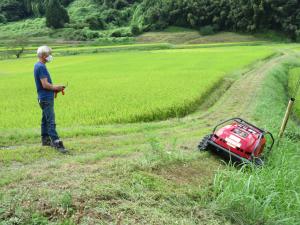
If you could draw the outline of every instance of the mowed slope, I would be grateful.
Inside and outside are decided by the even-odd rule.
[[[269,56],[273,51],[272,47],[264,46],[233,46],[198,49],[185,49],[107,53],[62,57],[56,57],[54,62],[47,65],[55,83],[70,83],[64,97],[60,96],[56,101],[57,123],[61,127],[95,125],[124,122],[149,121],[185,115],[191,112],[202,97],[227,74],[243,67],[257,60]],[[36,59],[31,57],[25,59],[0,61],[0,99],[2,106],[0,110],[0,132],[15,128],[37,128],[39,124],[40,110],[37,104],[32,70]]]

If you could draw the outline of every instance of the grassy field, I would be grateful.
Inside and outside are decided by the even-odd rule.
[[[261,224],[271,225],[276,224],[290,225],[299,224],[299,208],[300,204],[298,195],[300,185],[298,160],[299,152],[297,135],[300,128],[291,120],[288,127],[287,134],[280,144],[274,148],[266,166],[257,169],[246,167],[240,169],[226,165],[217,157],[209,153],[202,154],[196,151],[197,143],[202,136],[210,132],[211,128],[217,121],[234,116],[240,116],[253,122],[263,128],[270,130],[275,135],[278,130],[285,110],[287,99],[288,67],[297,63],[290,52],[282,55],[276,55],[264,61],[255,62],[249,70],[234,74],[235,82],[221,97],[217,94],[218,101],[210,107],[200,109],[183,118],[156,122],[113,125],[104,125],[95,136],[88,134],[93,127],[85,127],[86,135],[72,136],[65,140],[72,154],[63,156],[49,148],[41,148],[37,142],[31,143],[27,141],[23,144],[6,149],[0,150],[1,167],[0,174],[0,224],[154,224],[246,224],[254,225]]]
[[[202,98],[229,73],[242,68],[257,60],[271,55],[274,51],[273,47],[265,46],[235,46],[231,47],[220,47],[200,49],[189,49],[167,50],[110,53],[60,57],[56,57],[54,62],[48,66],[55,82],[65,84],[69,81],[69,86],[64,97],[60,95],[56,102],[57,122],[60,128],[90,126],[111,123],[149,121],[183,116],[195,110]],[[2,106],[0,110],[0,132],[5,136],[11,129],[14,134],[16,129],[29,128],[38,128],[39,122],[40,110],[37,105],[32,72],[33,65],[36,61],[35,57],[17,60],[6,60],[0,61],[0,86]]]
[[[256,225],[298,225],[300,220],[299,213],[300,209],[299,126],[291,118],[284,137],[268,156],[267,164],[260,168],[245,167],[239,168],[224,163],[223,159],[209,153],[199,153],[196,149],[199,140],[209,133],[216,122],[235,116],[239,116],[256,124],[260,127],[271,131],[276,138],[289,96],[288,90],[293,90],[299,68],[298,45],[276,44],[231,43],[225,44],[168,46],[165,50],[158,45],[109,46],[107,52],[69,56],[61,56],[61,51],[94,51],[99,46],[55,46],[55,61],[48,66],[55,82],[60,83],[70,82],[65,96],[61,96],[56,100],[57,124],[70,154],[62,155],[50,148],[41,147],[39,141],[39,126],[40,110],[37,104],[32,69],[36,59],[30,56],[19,60],[0,60],[0,175],[0,225],[21,224],[55,224],[59,225],[92,224],[126,224],[215,225],[219,224]]]
[[[296,86],[297,87],[300,77],[300,68],[296,68],[298,67],[291,69],[289,75],[289,86],[290,96],[295,98],[296,99],[294,108],[296,116],[297,115],[300,119],[300,89],[297,94],[296,92],[297,90]]]
[[[184,24],[186,19],[195,29],[170,26],[159,31],[146,32],[150,27],[144,27],[150,20],[162,22],[153,25],[164,27],[164,19],[170,20],[181,11],[196,11],[201,2],[166,14],[164,7],[151,12],[151,6],[161,2],[147,1],[149,19],[138,16],[139,1],[74,0],[66,8],[70,17],[70,23],[59,29],[46,28],[45,19],[39,16],[0,25],[0,225],[133,225],[300,225],[300,93],[293,97],[300,75],[300,47],[278,31],[262,30],[258,33],[236,33],[223,30],[214,34],[215,26],[196,27],[198,14],[189,13],[174,24]],[[216,124],[232,117],[240,117],[272,133],[276,141],[271,152],[264,151],[265,165],[258,167],[251,165],[234,165],[226,159],[211,152],[199,152],[197,146],[200,140],[211,132]],[[54,62],[47,65],[55,84],[68,84],[65,96],[59,95],[55,101],[56,121],[59,134],[70,153],[62,154],[50,147],[42,147],[40,141],[40,125],[41,111],[38,105],[33,75],[33,66],[36,62],[36,48],[46,43],[54,49]],[[277,135],[290,97],[296,98],[293,114],[288,122],[283,138],[278,139]],[[90,17],[100,16],[105,23],[102,29],[91,27]],[[230,7],[216,17],[207,18],[217,25],[225,18],[222,13],[230,10]],[[239,30],[248,21],[235,21]],[[14,6],[18,2],[13,0],[0,3],[4,7],[11,1]],[[205,9],[200,20],[207,24]],[[24,50],[18,60],[17,54],[23,46]],[[26,1],[34,6],[38,1]],[[111,5],[108,10],[99,5]],[[137,3],[124,6],[126,2]],[[162,6],[171,2],[162,1]],[[289,33],[296,27],[290,26]],[[234,25],[229,21],[228,28]],[[182,6],[190,4],[185,1]]]

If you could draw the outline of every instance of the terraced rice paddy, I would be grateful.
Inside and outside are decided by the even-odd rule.
[[[149,121],[185,115],[194,109],[197,102],[226,75],[235,70],[242,68],[258,59],[266,57],[273,53],[272,48],[264,46],[238,46],[234,47],[223,47],[199,49],[188,49],[124,52],[106,53],[75,56],[56,57],[54,62],[47,66],[55,83],[70,83],[65,97],[59,96],[56,102],[57,120],[60,126],[97,125],[111,123],[143,121]],[[19,128],[34,128],[39,126],[39,119],[40,110],[37,104],[32,69],[36,59],[31,57],[25,59],[0,61],[0,100],[2,104],[0,111],[0,129]]]

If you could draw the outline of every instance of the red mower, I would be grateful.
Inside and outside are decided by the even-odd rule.
[[[262,154],[265,147],[267,148],[269,152],[270,152],[274,144],[274,140],[273,135],[269,132],[263,130],[240,118],[231,118],[233,119],[226,120],[215,126],[213,130],[212,134],[208,135],[199,143],[198,147],[200,151],[204,151],[209,149],[214,150],[218,153],[223,153],[236,161],[244,163],[253,163],[257,165],[262,165],[263,163]],[[268,140],[272,142],[266,147],[267,140],[266,136],[269,136]],[[217,128],[222,125],[226,125],[219,129]]]

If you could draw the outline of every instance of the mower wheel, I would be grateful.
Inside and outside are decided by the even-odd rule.
[[[208,146],[208,142],[211,136],[212,135],[208,135],[204,137],[200,142],[198,146],[198,149],[201,151],[207,151],[208,149],[207,150]]]

